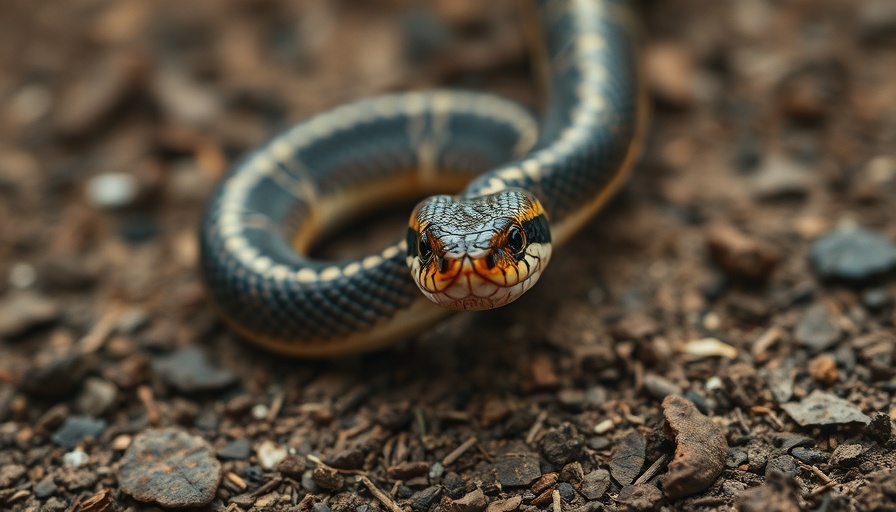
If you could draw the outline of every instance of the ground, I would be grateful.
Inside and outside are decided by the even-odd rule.
[[[137,510],[199,504],[213,510],[413,511],[498,512],[546,510],[896,510],[896,442],[892,433],[896,387],[896,214],[896,5],[889,0],[675,0],[638,3],[652,116],[644,153],[627,186],[555,259],[537,287],[517,303],[497,311],[454,316],[412,341],[368,356],[332,361],[301,361],[272,356],[240,340],[218,322],[197,275],[197,224],[215,182],[237,158],[292,122],[353,99],[396,90],[449,86],[490,90],[536,108],[539,93],[531,77],[528,45],[514,1],[414,0],[58,1],[36,10],[27,0],[5,0],[0,24],[0,507],[11,510]]]

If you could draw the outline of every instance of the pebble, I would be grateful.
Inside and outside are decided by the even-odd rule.
[[[806,196],[810,189],[812,182],[816,179],[811,171],[803,165],[792,159],[777,155],[773,155],[766,159],[755,172],[752,183],[752,191],[754,196],[762,200],[776,200],[790,198],[801,198]]]
[[[247,439],[237,439],[227,444],[217,452],[217,458],[224,460],[245,460],[252,454],[252,445]],[[303,470],[304,472],[304,464],[302,470],[298,472],[299,476]]]
[[[848,227],[835,230],[817,239],[811,247],[811,263],[817,274],[823,279],[840,280],[857,284],[896,268],[896,245],[879,232],[860,227]]]
[[[279,465],[286,457],[288,453],[287,447],[276,444],[269,440],[263,440],[256,448],[256,454],[261,467],[268,470],[273,469]]]
[[[765,472],[765,476],[768,477],[770,473],[777,472],[792,477],[797,476],[800,472],[800,467],[796,460],[791,455],[781,455],[769,459],[766,465]]]
[[[557,489],[563,501],[570,502],[574,500],[576,496],[576,492],[572,485],[566,482],[561,482],[557,485]]]
[[[865,450],[863,446],[859,444],[841,444],[836,447],[830,459],[830,464],[833,466],[848,467],[855,466],[862,462],[861,457]]]
[[[817,382],[825,386],[830,386],[837,382],[839,374],[835,358],[827,354],[822,354],[810,360],[808,367],[810,376]]]
[[[35,485],[34,490],[35,496],[41,499],[45,499],[51,496],[57,492],[58,488],[52,475],[48,475],[42,479]]]
[[[585,475],[580,490],[581,494],[587,499],[592,501],[600,499],[606,492],[610,485],[610,472],[604,469],[597,469]]]
[[[10,268],[8,276],[8,282],[13,288],[24,289],[31,287],[37,281],[37,272],[32,264],[25,262],[17,262]]]
[[[231,386],[237,379],[234,374],[213,364],[205,352],[197,347],[185,347],[170,354],[153,360],[153,367],[156,372],[166,383],[183,392],[190,393],[217,391]]]
[[[712,357],[720,357],[730,359],[734,359],[738,357],[738,352],[736,348],[723,342],[716,338],[703,338],[685,342],[681,347],[680,352],[690,356],[691,359],[702,359]]]
[[[316,502],[312,507],[312,512],[332,512],[332,509],[327,505],[321,502]]]
[[[679,395],[683,393],[682,388],[665,378],[653,373],[648,373],[644,375],[644,386],[650,395],[658,399],[662,399],[669,395]]]
[[[96,175],[89,179],[85,187],[85,192],[88,203],[97,208],[105,210],[113,210],[131,206],[138,197],[140,192],[140,185],[136,177],[132,174],[124,172],[109,172]]]
[[[841,332],[839,324],[833,314],[832,315],[824,304],[816,304],[808,308],[799,322],[794,333],[797,340],[808,348],[811,352],[816,353],[824,351],[830,348],[840,340]]]
[[[674,439],[676,446],[673,459],[668,465],[668,471],[663,480],[663,493],[671,499],[677,499],[697,493],[706,489],[715,482],[724,469],[728,452],[728,446],[724,431],[710,419],[699,412],[693,404],[681,396],[671,395],[664,399],[662,405],[667,431]]]
[[[482,512],[488,504],[488,499],[481,489],[477,488],[459,499],[452,502],[450,509],[454,512]]]
[[[345,480],[343,476],[333,469],[322,466],[319,466],[312,471],[312,479],[315,484],[321,488],[333,491],[338,491],[344,486]]]
[[[440,486],[430,486],[412,495],[410,499],[411,509],[415,512],[424,512],[428,511],[433,503],[441,496],[442,490]]]
[[[787,403],[780,405],[794,421],[801,426],[813,426],[836,425],[850,423],[860,423],[866,425],[872,420],[851,403],[830,393],[815,390],[799,403]]]
[[[658,504],[663,498],[662,492],[654,485],[645,483],[625,486],[621,489],[617,497],[617,501],[623,505],[622,510],[637,511],[652,511],[659,510]]]
[[[18,378],[17,387],[26,393],[43,397],[56,398],[67,395],[78,389],[85,374],[92,369],[88,359],[81,354],[72,351],[60,354],[55,353],[40,357]]]
[[[657,43],[648,48],[645,58],[645,66],[650,90],[655,97],[665,104],[677,108],[686,108],[692,105],[694,98],[695,69],[696,67],[693,56],[687,48],[681,45],[672,43]]]
[[[118,479],[121,491],[139,501],[158,504],[164,507],[197,507],[207,505],[214,497],[222,476],[221,464],[217,460],[210,445],[200,437],[191,435],[179,429],[169,428],[149,431],[137,435],[123,457],[118,472]]]
[[[612,477],[620,484],[624,486],[631,484],[640,473],[646,458],[646,438],[639,431],[635,430],[627,434],[619,440],[613,453],[609,464]]]
[[[8,294],[0,302],[0,338],[12,339],[23,335],[35,328],[55,322],[59,318],[61,311],[59,306],[55,301],[29,291],[23,291]]]
[[[826,462],[830,457],[827,453],[816,450],[798,447],[790,451],[792,456],[806,464],[818,464]]]
[[[875,288],[864,291],[862,294],[862,301],[864,306],[869,310],[873,312],[879,312],[889,307],[893,304],[893,299],[890,293],[885,288]]]
[[[117,389],[115,385],[108,381],[100,378],[90,377],[85,380],[82,389],[75,402],[75,409],[83,414],[91,416],[101,416],[113,406],[117,398]]]
[[[522,496],[516,495],[509,498],[496,500],[490,503],[486,508],[486,512],[513,512],[519,509],[522,502]]]
[[[775,267],[780,259],[779,251],[772,245],[764,241],[748,235],[730,226],[717,225],[709,229],[707,237],[707,243],[710,253],[715,261],[730,275],[745,279],[756,281],[766,279]]]
[[[73,415],[66,418],[62,425],[53,433],[51,439],[55,444],[64,448],[70,449],[74,448],[87,437],[97,438],[103,433],[107,425],[106,421],[88,416]]]
[[[83,451],[79,449],[74,450],[63,455],[63,464],[68,467],[76,468],[82,466],[89,460],[89,456]]]
[[[584,445],[584,439],[579,434],[574,426],[569,423],[563,423],[561,426],[550,430],[543,436],[540,442],[541,452],[547,460],[556,466],[560,467],[571,461],[580,459]]]
[[[538,455],[530,451],[523,445],[511,445],[496,456],[494,465],[497,478],[503,487],[508,488],[528,486],[535,480],[541,476],[541,469]]]
[[[27,467],[17,464],[4,464],[0,469],[0,489],[6,489],[11,487],[19,481],[27,472]]]
[[[306,469],[306,464],[304,458],[294,455],[288,455],[279,463],[277,468],[279,472],[285,476],[292,478],[299,481]],[[244,458],[248,457],[248,453]],[[219,451],[219,458],[221,455]]]

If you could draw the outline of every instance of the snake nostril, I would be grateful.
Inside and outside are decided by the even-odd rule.
[[[497,263],[497,259],[495,253],[491,252],[485,257],[485,261],[488,269],[491,269],[495,267]]]
[[[438,257],[437,260],[438,267],[440,272],[446,272],[448,269],[448,262],[446,258],[442,257]]]

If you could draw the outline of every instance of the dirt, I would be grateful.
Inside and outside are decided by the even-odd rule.
[[[472,512],[640,510],[896,510],[894,421],[896,384],[896,10],[890,0],[642,1],[643,62],[651,93],[652,118],[643,156],[622,194],[557,254],[538,286],[511,307],[453,317],[416,339],[361,358],[305,362],[270,355],[240,340],[216,319],[198,277],[196,232],[203,204],[231,163],[292,122],[351,100],[388,91],[447,86],[490,90],[536,108],[540,102],[514,1],[437,0],[424,5],[410,0],[60,1],[39,10],[25,0],[6,0],[0,24],[0,508],[16,511],[137,510],[188,504],[215,510],[312,510],[316,512]],[[178,485],[153,485],[153,477],[173,472]]]

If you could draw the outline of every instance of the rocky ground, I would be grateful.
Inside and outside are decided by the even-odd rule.
[[[896,379],[896,4],[890,0],[674,0],[640,3],[653,114],[647,149],[629,185],[615,202],[558,254],[537,288],[510,308],[454,317],[412,342],[372,355],[340,361],[290,361],[260,352],[223,329],[210,308],[196,273],[197,219],[213,184],[236,158],[290,123],[348,100],[388,91],[441,85],[491,90],[536,107],[526,44],[513,1],[437,0],[424,4],[410,0],[58,1],[37,10],[28,0],[3,0],[0,34],[0,509],[18,511],[150,510],[184,505],[219,510],[312,510],[316,512],[502,512],[632,510],[896,510],[896,438],[894,434]]]

